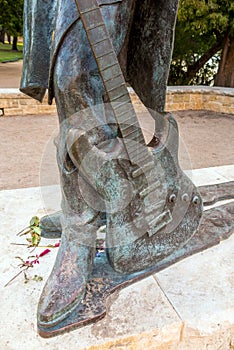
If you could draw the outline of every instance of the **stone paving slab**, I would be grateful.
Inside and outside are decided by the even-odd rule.
[[[188,342],[190,338],[196,337],[199,345],[196,349],[204,348],[209,337],[209,346],[213,349],[229,349],[228,345],[231,341],[231,332],[234,338],[234,295],[233,291],[234,283],[234,234],[229,239],[220,243],[220,245],[216,246],[182,261],[157,274],[156,277],[160,286],[183,321],[185,325],[183,332],[182,339]],[[211,340],[214,333],[216,338]],[[219,343],[216,342],[219,338]]]
[[[186,173],[193,181],[197,186],[209,185],[227,182],[233,180],[234,178],[234,166],[232,165],[228,165],[226,166],[212,167],[185,171]]]
[[[1,304],[0,313],[0,349],[19,350],[28,348],[32,350],[42,348],[55,350],[78,349],[122,349],[139,350],[143,349],[162,350],[206,350],[224,350],[233,349],[234,343],[234,301],[233,297],[234,275],[233,267],[234,235],[219,245],[188,258],[111,296],[106,317],[97,323],[51,339],[43,339],[37,334],[36,325],[36,312],[38,299],[46,279],[52,268],[56,254],[56,249],[52,249],[51,253],[43,257],[40,264],[31,270],[28,276],[41,275],[44,279],[41,283],[31,280],[25,285],[23,276],[19,276],[7,287],[3,287],[18,271],[16,255],[26,259],[30,254],[25,247],[11,244],[25,242],[23,238],[17,237],[16,233],[21,229],[26,226],[33,215],[43,216],[45,210],[40,188],[0,191],[0,244],[1,248],[0,271],[0,300]],[[228,168],[218,167],[210,169],[210,180],[208,176],[209,170],[200,169],[195,171],[196,175],[196,182],[215,183],[218,176],[223,176],[228,181],[234,180],[233,166]],[[43,188],[43,198],[53,197],[54,192],[58,193],[58,187]],[[46,204],[49,211],[56,210],[59,204],[58,197]],[[42,240],[41,245],[57,241]],[[39,254],[43,248],[38,249],[31,255]]]
[[[26,226],[30,217],[36,214],[41,215],[43,212],[39,189],[23,189],[14,191],[1,191],[5,194],[0,193],[1,220],[7,217],[7,223],[0,226],[0,234],[1,255],[0,268],[1,279],[0,288],[0,299],[1,303],[0,316],[0,349],[22,350],[28,347],[33,350],[42,347],[50,349],[91,349],[94,345],[96,349],[121,348],[125,349],[135,344],[134,349],[148,348],[152,340],[159,342],[179,340],[179,336],[182,323],[152,276],[129,287],[113,295],[110,299],[107,317],[95,324],[52,339],[44,339],[38,336],[36,329],[36,315],[37,303],[44,283],[52,268],[56,254],[56,250],[45,256],[39,265],[29,273],[28,277],[35,274],[43,276],[44,282],[30,281],[25,285],[23,276],[18,277],[7,288],[3,286],[18,272],[16,255],[25,259],[29,254],[24,247],[11,245],[11,242],[25,242],[21,238],[15,237],[15,233],[21,228]],[[4,209],[5,195],[16,192],[14,205],[12,195],[5,210]],[[41,245],[55,242],[55,240],[42,240]],[[38,254],[42,251],[38,249],[32,254]],[[20,193],[23,199],[19,206]]]

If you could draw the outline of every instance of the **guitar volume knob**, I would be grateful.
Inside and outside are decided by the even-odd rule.
[[[189,202],[190,199],[188,194],[186,193],[184,193],[181,198],[183,202]]]
[[[177,198],[175,194],[174,193],[170,195],[168,200],[170,204],[171,203],[175,203]]]
[[[192,200],[194,205],[198,205],[200,202],[200,200],[198,196],[196,194],[193,198],[193,200]]]

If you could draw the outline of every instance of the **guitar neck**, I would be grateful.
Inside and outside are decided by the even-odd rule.
[[[138,147],[140,144],[145,146],[145,140],[134,109],[126,86],[125,80],[116,55],[107,29],[102,16],[101,10],[96,0],[75,0],[79,14],[88,38],[89,42],[91,48],[99,70],[100,75],[102,80],[120,130],[122,135],[124,144],[130,160],[133,163],[139,164],[152,163],[152,158],[151,154],[146,147]]]

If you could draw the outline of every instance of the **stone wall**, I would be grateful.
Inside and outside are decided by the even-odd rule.
[[[22,93],[17,89],[12,89],[0,89],[0,115],[11,116],[27,115],[38,114],[52,114],[56,113],[56,109],[55,105],[49,106],[47,103],[47,98],[44,99],[43,104],[29,97]]]
[[[177,86],[175,87],[168,87],[166,102],[166,111],[183,110],[189,110],[187,109],[197,110],[204,109],[219,112],[234,114],[234,88],[207,87],[203,86]],[[22,93],[17,89],[0,89],[0,115],[10,116],[19,115],[42,114],[52,114],[56,113],[56,109],[55,105],[49,106],[47,103],[47,96],[42,103],[40,103]],[[138,105],[140,108],[141,103],[131,88],[129,90],[133,103]]]
[[[173,87],[168,87],[167,91],[165,111],[187,110],[208,110],[218,112],[234,114],[234,88],[209,87],[203,86],[177,86]],[[141,103],[137,96],[135,95],[133,90],[129,89],[134,105],[138,105],[140,108]]]
[[[211,87],[201,86],[177,86],[173,87],[168,88],[166,103],[166,111],[179,110],[189,110],[187,109],[198,110],[202,109],[205,110],[209,110],[217,112],[227,113],[234,114],[234,88]]]

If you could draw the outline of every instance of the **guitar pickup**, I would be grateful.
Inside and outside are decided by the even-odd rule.
[[[153,161],[151,161],[143,165],[139,168],[133,171],[132,172],[132,177],[134,178],[138,177],[143,174],[149,171],[155,167],[155,165]]]
[[[153,184],[149,185],[143,190],[139,193],[140,197],[140,198],[144,198],[149,194],[154,191],[158,188],[159,188],[161,184],[159,180],[155,180]],[[156,195],[155,196],[156,198]]]
[[[148,231],[148,236],[151,237],[155,234],[160,230],[169,224],[172,220],[172,216],[169,210],[167,210],[165,211],[154,219],[149,223],[150,228]]]
[[[156,211],[157,211],[161,210],[164,206],[166,201],[162,200],[161,201],[155,200],[155,202],[149,203],[145,203],[145,205],[144,212],[147,216]]]

